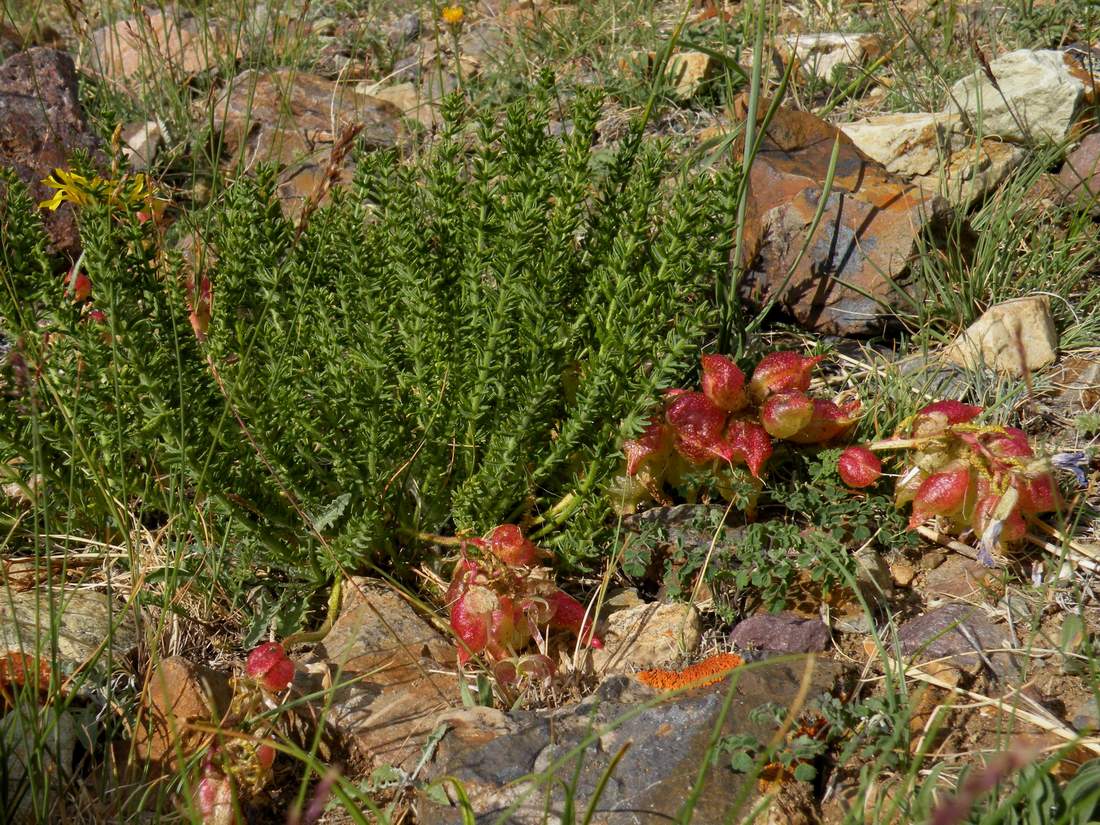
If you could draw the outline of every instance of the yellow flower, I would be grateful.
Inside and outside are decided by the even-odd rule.
[[[39,207],[55,210],[66,201],[78,206],[87,206],[97,202],[106,203],[112,207],[127,205],[145,207],[153,212],[162,211],[166,202],[156,197],[156,191],[145,175],[141,173],[116,179],[104,179],[99,176],[91,178],[64,169],[55,169],[42,183],[57,190],[51,199],[39,203]]]
[[[462,23],[464,16],[464,8],[460,5],[451,5],[443,8],[441,14],[442,22],[449,26],[457,26]]]
[[[76,173],[57,168],[46,178],[41,182],[57,190],[51,198],[38,204],[40,208],[55,210],[64,202],[68,201],[77,206],[86,206],[96,201],[103,193],[106,187],[106,182],[98,176],[91,179]]]

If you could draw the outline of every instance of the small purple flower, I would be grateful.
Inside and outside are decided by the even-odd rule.
[[[1051,461],[1056,468],[1068,471],[1073,473],[1079,486],[1083,487],[1087,486],[1088,481],[1086,472],[1090,464],[1090,458],[1086,452],[1082,451],[1067,453],[1059,453],[1052,456]]]

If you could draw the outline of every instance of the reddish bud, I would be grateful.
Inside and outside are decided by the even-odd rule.
[[[676,435],[676,450],[691,463],[703,463],[717,457],[727,459],[731,457],[728,445],[723,442],[723,430],[727,414],[700,392],[685,392],[674,397],[666,411],[666,420]]]
[[[1059,509],[1061,499],[1053,476],[1049,473],[1042,473],[1033,477],[1016,478],[1013,482],[1017,488],[1019,495],[1019,509],[1024,515],[1033,516]]]
[[[200,280],[197,290],[192,282],[188,284],[188,289],[192,293],[190,299],[191,309],[189,320],[196,337],[200,342],[205,340],[211,318],[212,308],[212,287],[210,279],[204,274]]]
[[[597,649],[603,649],[603,642],[594,632],[591,618],[586,619],[584,606],[567,594],[559,590],[551,594],[548,599],[552,612],[549,624],[550,628],[569,630],[579,637],[583,643]]]
[[[982,413],[983,408],[963,403],[956,400],[941,400],[927,405],[918,411],[918,415],[929,415],[934,413],[943,415],[949,424],[955,424],[966,423],[972,420]]]
[[[821,444],[837,439],[849,431],[856,421],[860,405],[858,400],[840,406],[831,401],[817,399],[813,401],[814,408],[810,423],[787,439],[797,444]]]
[[[257,761],[262,770],[266,771],[271,769],[276,756],[276,751],[272,746],[265,744],[261,744],[257,747],[256,754]]]
[[[968,467],[931,474],[920,484],[913,501],[913,508],[909,525],[910,529],[915,528],[931,516],[953,516],[962,511],[966,502],[967,495],[970,490],[972,477]]]
[[[735,420],[730,422],[727,432],[727,440],[733,451],[735,461],[744,462],[754,477],[760,479],[760,474],[764,465],[771,456],[773,451],[772,441],[766,430],[758,424],[741,420]]]
[[[88,319],[93,322],[99,324],[103,324],[107,322],[107,316],[101,309],[93,309],[88,312]]]
[[[66,276],[65,283],[66,283],[65,290],[66,294],[71,295],[74,302],[79,303],[86,301],[90,297],[92,289],[92,283],[86,274],[82,272],[74,274],[71,272]]]
[[[283,646],[275,642],[268,642],[256,647],[249,655],[246,661],[246,674],[259,683],[267,690],[273,692],[283,690],[291,683],[294,673],[294,664],[287,656]]]
[[[749,385],[749,392],[755,402],[760,404],[769,394],[791,390],[807,391],[809,387],[811,372],[816,364],[823,360],[823,356],[807,357],[791,351],[768,353],[756,366]]]
[[[1000,458],[1016,457],[1021,458],[1029,458],[1034,456],[1027,434],[1023,431],[1014,427],[1005,427],[1003,434],[993,434],[988,440],[988,449],[994,455]]]
[[[506,524],[497,527],[488,539],[488,545],[490,552],[506,564],[513,566],[534,566],[538,562],[540,554],[539,549],[529,539],[525,538],[520,527],[513,524]]]
[[[808,425],[813,417],[815,406],[813,401],[800,390],[790,390],[772,394],[768,397],[761,408],[760,419],[765,430],[773,437],[783,439],[788,438],[801,430]]]
[[[718,354],[702,355],[702,375],[701,384],[704,395],[716,406],[726,412],[734,412],[743,408],[748,402],[745,390],[745,376],[738,366],[726,356]]]
[[[471,655],[482,652],[489,642],[489,634],[494,610],[497,606],[497,600],[494,594],[486,588],[474,585],[463,590],[455,601],[451,604],[450,619],[451,626],[461,643],[457,646],[459,663],[465,663]]]
[[[648,462],[658,462],[667,457],[672,447],[673,439],[668,427],[660,422],[651,420],[639,438],[625,441],[623,447],[627,462],[627,476],[634,476]]]
[[[868,448],[860,446],[851,446],[844,450],[838,461],[838,472],[843,482],[851,488],[863,488],[874,484],[882,476],[882,467],[880,459]]]

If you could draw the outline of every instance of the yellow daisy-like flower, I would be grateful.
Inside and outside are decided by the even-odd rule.
[[[450,5],[442,8],[441,17],[443,23],[449,26],[457,26],[461,24],[464,18],[464,8],[460,5]]]
[[[41,182],[57,190],[51,198],[38,204],[40,208],[55,210],[64,202],[70,202],[77,206],[86,206],[99,199],[107,187],[107,182],[97,175],[90,179],[80,174],[57,168],[46,178]]]

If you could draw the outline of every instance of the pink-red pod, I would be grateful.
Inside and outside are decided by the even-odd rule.
[[[812,371],[815,365],[823,360],[823,356],[807,357],[791,351],[768,353],[756,366],[749,385],[749,392],[753,400],[759,404],[770,394],[789,390],[807,391],[809,387]]]
[[[954,516],[963,510],[971,484],[972,477],[969,468],[961,468],[932,474],[927,477],[919,487],[913,500],[913,507],[909,525],[910,529],[917,527],[931,516]]]
[[[685,392],[674,397],[666,409],[666,420],[676,435],[676,450],[691,463],[703,463],[717,458],[730,459],[729,447],[723,441],[726,414],[701,392]]]
[[[1032,477],[1017,477],[1013,482],[1019,493],[1019,511],[1027,516],[1033,516],[1044,513],[1059,510],[1061,498],[1056,484],[1053,477],[1050,473],[1042,473]]]
[[[800,444],[822,444],[840,437],[849,431],[856,421],[860,405],[858,400],[840,406],[831,401],[815,399],[813,414],[808,424],[796,433],[788,437],[790,441]]]
[[[845,449],[838,460],[838,472],[843,482],[850,487],[859,489],[870,486],[877,482],[882,474],[882,467],[881,462],[877,455],[867,448],[862,446],[852,446]]]
[[[972,524],[975,533],[980,537],[985,533],[993,520],[992,514],[1002,498],[998,495],[992,494],[983,497],[978,500],[973,517]],[[1027,530],[1025,521],[1018,509],[1014,509],[1003,521],[998,540],[1002,543],[1012,543],[1020,541],[1025,538]]]
[[[762,426],[748,421],[734,420],[729,423],[726,436],[727,442],[732,449],[735,461],[745,463],[754,477],[760,480],[763,467],[772,454],[773,448],[771,438]]]
[[[594,633],[593,624],[590,618],[586,621],[584,606],[567,594],[559,590],[551,594],[548,599],[552,611],[549,623],[550,628],[567,630],[572,632],[581,639],[582,643],[597,649],[603,649],[603,641]]]
[[[257,761],[262,770],[266,771],[271,769],[276,756],[276,750],[272,746],[265,744],[260,744],[256,750],[256,755]]]
[[[761,407],[760,420],[766,432],[774,438],[786,439],[798,432],[808,425],[813,417],[815,408],[814,402],[806,394],[799,390],[787,390],[769,395]]]
[[[533,566],[538,563],[540,553],[537,547],[529,539],[525,538],[520,527],[513,524],[505,524],[497,527],[490,536],[488,540],[488,546],[491,553],[506,564],[513,566]]]
[[[668,427],[663,422],[651,420],[644,431],[638,438],[625,441],[623,447],[627,463],[627,475],[634,476],[649,461],[657,462],[667,457],[671,450],[673,441],[673,437]]]
[[[474,654],[482,652],[489,643],[489,634],[493,618],[493,610],[497,606],[495,596],[484,587],[474,586],[463,589],[450,606],[450,625],[460,641],[458,647],[458,661],[463,664]]]
[[[257,646],[247,657],[245,670],[247,675],[258,682],[268,691],[275,692],[285,689],[292,681],[295,668],[293,662],[288,658],[282,645],[275,642],[269,642]]]
[[[746,406],[748,401],[745,385],[745,376],[739,367],[727,356],[718,354],[702,355],[702,375],[701,384],[704,395],[716,406],[726,412],[735,412]]]
[[[913,500],[928,475],[916,467],[911,467],[896,480],[894,506],[900,509]]]
[[[1021,458],[1029,458],[1034,456],[1027,434],[1023,431],[1014,427],[1004,427],[1004,434],[998,433],[990,435],[987,440],[987,448],[994,455],[1000,458],[1016,457]]]
[[[489,633],[485,648],[494,659],[502,659],[523,648],[530,639],[526,621],[521,609],[509,596],[499,596],[498,607],[492,611]]]
[[[92,289],[92,283],[86,274],[79,272],[74,278],[71,273],[67,275],[65,280],[66,284],[65,289],[66,294],[70,295],[75,303],[81,303],[85,301],[90,297]]]
[[[983,408],[978,406],[965,404],[956,400],[941,400],[929,404],[918,411],[918,415],[928,415],[934,413],[943,415],[949,424],[967,423],[982,413]]]

